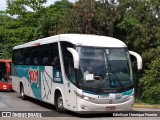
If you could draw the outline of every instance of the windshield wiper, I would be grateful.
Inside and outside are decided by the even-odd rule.
[[[105,65],[100,75],[101,79],[104,79],[107,73],[107,69]]]
[[[104,79],[106,77],[107,71],[108,70],[107,67],[108,66],[107,62],[109,61],[106,54],[104,54],[104,66],[100,75],[101,79]]]
[[[110,74],[114,76],[112,77],[114,77],[116,81],[118,81],[121,87],[124,88],[124,87],[120,80],[116,74],[117,73],[112,73]]]
[[[111,80],[112,80],[111,77],[113,74],[113,78],[114,77],[116,81],[118,81],[121,87],[124,88],[124,87],[119,78],[116,74],[117,73],[112,72],[112,69],[110,63],[108,65],[108,79]]]

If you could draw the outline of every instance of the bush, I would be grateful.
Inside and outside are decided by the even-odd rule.
[[[149,70],[146,70],[145,73],[144,78],[143,76],[140,80],[140,86],[142,87],[141,90],[142,90],[141,93],[142,91],[141,100],[142,98],[144,102],[152,104],[160,104],[160,55],[154,59],[149,66]]]

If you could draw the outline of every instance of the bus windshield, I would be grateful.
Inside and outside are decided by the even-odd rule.
[[[11,71],[8,72],[6,65],[7,64],[8,66],[9,63],[4,62],[0,62],[0,82],[9,82],[8,79],[10,72]]]
[[[101,91],[112,90],[110,89],[118,90],[128,88],[132,86],[133,86],[132,72],[130,59],[129,57],[129,53],[127,49],[128,48],[105,48],[85,47],[77,47],[77,50],[79,54],[80,60],[80,66],[78,72],[78,78],[77,78],[79,86],[83,89],[86,90],[93,92],[92,90]]]

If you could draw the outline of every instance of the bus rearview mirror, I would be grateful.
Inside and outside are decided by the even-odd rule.
[[[75,69],[79,69],[79,55],[77,51],[75,49],[71,48],[68,47],[67,50],[72,54],[74,63],[74,67]]]
[[[142,57],[137,53],[133,51],[129,51],[130,54],[136,57],[137,61],[137,66],[138,70],[141,70],[142,68]]]

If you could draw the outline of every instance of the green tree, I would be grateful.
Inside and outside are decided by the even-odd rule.
[[[0,37],[1,35],[0,41],[1,53],[4,53],[2,54],[1,54],[1,58],[11,58],[11,53],[13,46],[26,42],[30,39],[31,39],[33,35],[32,36],[34,28],[32,27],[27,27],[22,24],[24,23],[13,18],[6,16],[8,15],[4,15],[0,17],[1,20],[0,25]]]
[[[126,38],[125,36],[124,40],[129,46],[132,50],[135,50],[139,52],[140,54],[149,48],[153,48],[157,46],[158,45],[159,33],[158,35],[159,30],[157,29],[159,25],[159,21],[154,13],[157,10],[152,7],[156,4],[148,1],[139,0],[141,1],[135,0],[129,0],[131,1],[126,1],[126,3],[128,6],[122,20],[117,25],[120,30],[125,32]]]
[[[44,8],[43,4],[47,2],[47,0],[7,0],[7,11],[6,9],[7,13],[9,13],[11,15],[22,15],[27,12],[27,6],[29,10],[29,7],[33,12],[37,12]]]
[[[141,79],[140,86],[142,90],[142,92],[140,93],[142,93],[141,97],[143,100],[145,102],[153,104],[160,104],[160,46],[158,47],[153,49],[148,51],[149,52],[145,52],[145,58],[147,55],[147,57],[152,59],[151,63],[147,66],[149,66],[147,71],[146,69],[145,71],[145,75]]]
[[[0,36],[2,36],[0,46],[3,54],[1,54],[1,58],[11,58],[11,53],[13,46],[27,42],[33,40],[33,34],[35,30],[35,29],[38,25],[37,21],[44,9],[45,9],[42,4],[46,2],[46,0],[28,0],[30,1],[22,0],[7,0],[7,10],[3,12],[0,13],[4,15],[0,18],[1,19],[0,30],[2,31]],[[27,7],[29,7],[33,10],[31,11],[27,11]],[[6,14],[8,14],[11,16],[15,15],[18,17],[8,17],[8,15]]]
[[[6,36],[8,32],[8,31],[5,25],[6,25],[6,23],[13,21],[13,19],[2,13],[0,15],[0,58],[7,58],[8,55],[6,51],[7,51],[6,48],[6,44],[5,43],[7,39],[6,40]]]
[[[146,0],[147,1],[142,0],[138,1],[134,0],[129,0],[131,1],[123,1],[123,4],[126,4],[127,6],[125,13],[122,18],[116,26],[117,30],[120,34],[117,34],[117,37],[123,39],[125,43],[129,46],[129,49],[133,50],[141,54],[143,58],[144,72],[143,76],[140,80],[140,90],[138,94],[143,101],[150,103],[160,103],[159,98],[160,100],[160,96],[157,94],[160,94],[160,89],[159,91],[158,87],[160,83],[159,78],[158,79],[159,73],[158,66],[160,66],[159,57],[160,59],[159,52],[159,38],[160,40],[159,31],[160,23],[159,14],[160,8],[157,6],[160,6],[160,1]]]
[[[34,34],[35,38],[35,39],[44,37],[51,36],[57,34],[67,33],[68,31],[66,19],[67,15],[68,8],[69,10],[72,6],[72,2],[71,4],[68,0],[61,0],[63,1],[58,1],[46,8],[45,7],[44,13],[38,20],[38,27],[36,29]]]

